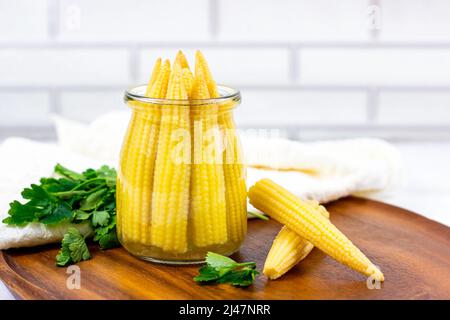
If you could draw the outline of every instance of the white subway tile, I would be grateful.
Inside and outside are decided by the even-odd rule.
[[[304,84],[363,85],[414,85],[433,86],[450,84],[450,49],[437,48],[427,49],[381,48],[305,48],[299,51],[299,68],[300,82]]]
[[[150,41],[181,40],[203,40],[209,38],[208,0],[193,0],[187,1],[165,0],[130,0],[126,1],[120,0],[62,0],[60,7],[60,23],[61,27],[60,40],[76,40],[99,41],[117,40],[126,41],[131,40]]]
[[[5,41],[38,41],[47,39],[47,28],[48,24],[47,19],[47,0],[0,0],[0,42]]]
[[[108,112],[120,110],[124,110],[127,108],[123,101],[124,91],[104,91],[84,92],[80,92],[65,92],[61,93],[61,105],[60,109],[62,115],[71,119],[89,123],[99,116]]]
[[[50,124],[49,111],[49,97],[47,93],[42,93],[0,92],[0,126],[4,127],[25,126],[36,127],[48,125]]]
[[[289,81],[289,54],[286,49],[236,48],[200,48],[206,57],[213,74],[217,82],[233,86],[248,85],[275,84],[287,84]],[[143,82],[147,81],[152,70],[153,64],[157,57],[169,58],[172,60],[176,53],[177,49],[171,49],[158,48],[140,51],[139,58],[141,62],[139,69],[139,81]],[[195,49],[184,50],[192,68],[194,66],[195,56]]]
[[[219,37],[225,40],[238,40],[253,41],[257,40],[278,41],[288,41],[292,40],[313,41],[326,40],[330,41],[345,40],[367,40],[368,34],[366,23],[366,16],[367,2],[359,0],[346,0],[342,1],[326,0],[281,0],[277,1],[269,0],[242,0],[238,1],[220,0]]]
[[[381,1],[381,40],[396,41],[446,41],[450,40],[450,1],[446,0],[435,0],[431,1],[427,0],[390,0],[388,1]]]
[[[366,119],[366,97],[365,93],[357,91],[353,92],[317,91],[313,90],[309,91],[275,90],[245,90],[241,93],[243,97],[242,104],[236,111],[236,121],[239,125],[246,126],[282,126],[287,125],[291,126],[302,125],[329,125],[358,124],[365,123]]]
[[[381,124],[387,124],[391,125],[395,124],[408,125],[450,125],[450,92],[385,92],[380,94],[379,107],[376,121]]]
[[[84,49],[68,48],[64,49],[58,48],[56,49],[10,49],[0,50],[0,85],[50,85],[54,86],[63,85],[123,85],[130,83],[128,65],[128,51],[120,49]]]

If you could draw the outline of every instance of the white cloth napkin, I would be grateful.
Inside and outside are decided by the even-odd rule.
[[[242,142],[247,170],[247,186],[264,177],[270,178],[302,198],[315,199],[322,203],[328,202],[352,194],[368,196],[375,192],[385,192],[396,186],[401,179],[401,161],[398,152],[392,145],[377,139],[360,139],[307,143],[296,142],[283,139],[269,139],[243,135]],[[20,199],[20,192],[25,186],[38,181],[40,177],[51,175],[54,165],[58,162],[67,167],[80,171],[89,167],[98,167],[104,164],[116,166],[123,137],[129,118],[129,112],[114,112],[101,117],[89,125],[83,124],[54,116],[58,137],[58,144],[41,143],[19,138],[8,138],[0,147],[0,219],[6,218],[9,204],[12,200]],[[59,241],[62,237],[68,225],[50,228],[39,224],[31,224],[25,227],[11,227],[0,223],[0,250],[12,247],[32,246]],[[82,225],[81,230],[85,235],[91,231],[88,226]],[[256,210],[250,206],[249,210]]]

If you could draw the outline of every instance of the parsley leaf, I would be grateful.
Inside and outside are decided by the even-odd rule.
[[[83,175],[68,169],[64,167],[60,164],[57,164],[54,169],[55,173],[59,174],[61,176],[71,180],[83,180],[84,178],[84,176]]]
[[[94,227],[99,226],[105,226],[108,224],[110,215],[109,215],[108,211],[94,211],[93,213],[92,220],[92,224]]]
[[[3,222],[7,224],[14,225],[22,226],[27,224],[36,220],[35,211],[32,207],[21,204],[20,202],[16,200],[10,203],[10,208],[8,212],[10,216],[4,219]]]
[[[9,216],[2,221],[10,225],[23,226],[29,223],[35,222],[47,225],[56,225],[63,222],[80,223],[89,223],[94,231],[94,241],[98,242],[102,250],[120,246],[116,233],[116,172],[114,168],[103,166],[96,170],[90,168],[81,173],[75,172],[57,163],[54,170],[58,177],[45,177],[40,179],[40,184],[33,184],[29,187],[24,189],[21,194],[25,202],[13,201],[10,205]],[[81,239],[74,239],[74,231],[68,232],[63,240],[60,252],[57,257],[57,265],[62,266],[84,260],[89,254],[88,246],[82,246]],[[76,248],[82,248],[81,252]],[[74,244],[70,247],[69,242]]]
[[[114,248],[115,247],[120,246],[120,244],[117,237],[116,229],[115,227],[108,232],[108,233],[98,236],[97,238],[101,249],[105,250],[106,249]]]
[[[44,224],[52,225],[65,221],[70,220],[72,217],[72,212],[70,208],[67,204],[61,203],[55,206],[51,212],[51,213],[47,214],[44,218],[39,221]]]
[[[212,252],[208,252],[206,258],[206,265],[201,267],[199,270],[199,274],[194,278],[195,281],[201,283],[228,283],[234,286],[246,287],[252,284],[259,273],[256,269],[256,263],[250,262],[239,263],[230,258]]]
[[[72,263],[76,263],[82,260],[87,260],[91,258],[88,248],[86,244],[85,239],[81,233],[77,229],[73,227],[69,227],[62,241],[62,245],[61,249],[56,257],[56,262],[58,266],[65,266]]]
[[[228,257],[212,252],[208,252],[206,257],[206,261],[208,265],[214,268],[220,268],[233,265],[237,262]]]

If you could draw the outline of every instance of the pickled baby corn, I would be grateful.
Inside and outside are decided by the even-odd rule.
[[[226,193],[227,216],[228,232],[230,240],[237,242],[242,241],[246,233],[247,223],[246,211],[247,197],[247,191],[245,181],[245,174],[240,144],[238,139],[234,122],[230,109],[235,105],[220,104],[219,108],[218,121],[220,128],[224,133],[224,140],[223,165]],[[211,99],[219,97],[219,93],[206,60],[201,52],[197,50],[196,55],[196,68],[200,68],[204,75],[208,88]]]
[[[311,252],[314,247],[312,243],[299,236],[299,235],[284,225],[273,242],[272,246],[267,256],[264,267],[263,272],[267,277],[273,280],[279,278],[306,257]],[[324,217],[329,218],[329,212],[317,202],[310,201],[317,209],[313,212],[316,214],[322,214]]]
[[[140,213],[140,222],[139,220],[141,234],[140,239],[141,243],[149,245],[151,240],[150,235],[151,230],[150,226],[151,216],[151,202],[152,200],[154,171],[157,147],[157,143],[159,134],[161,112],[156,108],[147,108],[145,115],[145,133],[142,138],[142,145],[145,151],[144,154],[143,172],[149,173],[141,176],[139,185],[141,190],[141,195],[139,199],[135,199],[138,206],[135,210]],[[170,63],[167,59],[147,92],[147,96],[154,98],[162,98],[166,96],[170,72]]]
[[[246,195],[244,171],[238,141],[235,134],[226,136],[230,132],[222,132],[225,127],[235,130],[231,114],[233,107],[240,101],[238,92],[232,97],[209,101],[201,101],[220,97],[218,90],[202,54],[196,53],[195,73],[191,72],[188,61],[182,52],[178,50],[172,68],[169,61],[156,61],[150,80],[145,89],[138,87],[127,92],[126,101],[133,111],[129,127],[122,150],[117,190],[118,229],[119,239],[127,250],[140,257],[162,261],[200,261],[209,249],[226,255],[236,250],[242,242],[246,229]],[[224,139],[230,146],[223,154]],[[137,90],[144,90],[146,96],[142,98]],[[227,158],[231,158],[231,164],[223,162]],[[150,100],[145,97],[168,100]]]
[[[124,161],[120,162],[126,166],[119,168],[124,172],[118,176],[123,177],[127,180],[123,183],[118,183],[117,193],[125,195],[116,197],[121,200],[118,204],[119,209],[118,220],[118,225],[122,227],[118,229],[119,235],[125,235],[135,242],[141,241],[147,243],[147,235],[149,231],[149,220],[150,210],[148,203],[151,198],[151,193],[152,185],[147,182],[153,177],[139,174],[144,167],[153,164],[156,149],[154,146],[158,129],[158,110],[152,109],[145,112],[137,112],[133,113],[126,136],[124,147],[122,150]],[[167,81],[170,70],[170,62],[166,60],[163,66],[161,66],[161,60],[159,57],[156,62],[149,82],[147,86],[146,95],[151,97],[160,98],[164,96],[167,85]]]
[[[226,243],[228,237],[227,232],[227,223],[224,173],[222,163],[221,147],[218,133],[218,110],[216,105],[198,105],[192,106],[193,146],[193,159],[191,183],[191,210],[193,226],[193,244],[200,247]],[[196,63],[195,76],[191,95],[192,99],[209,99],[209,94],[207,84],[203,72],[198,63]]]
[[[185,86],[186,90],[188,93],[189,98],[191,98],[191,93],[194,80],[193,74],[192,73],[189,68],[183,68],[182,71],[183,75],[183,79]]]
[[[189,133],[190,127],[189,105],[164,105],[161,115],[161,120],[154,174],[153,188],[151,226],[151,244],[167,251],[182,253],[188,249],[187,236],[187,227],[189,208],[189,197],[191,150]],[[188,100],[188,95],[183,82],[181,67],[177,64],[171,74],[165,99]],[[183,146],[182,150],[178,149],[179,145]],[[181,151],[180,155],[174,151]]]
[[[181,50],[179,50],[175,58],[174,65],[178,65],[183,69],[188,69],[189,71],[189,65],[187,59]]]
[[[275,183],[269,179],[262,179],[250,188],[248,195],[251,204],[256,208],[262,211],[289,228],[338,261],[357,271],[378,281],[384,281],[384,277],[380,270],[343,234],[326,218],[319,214],[313,213],[317,209],[309,203],[301,200],[290,192]]]

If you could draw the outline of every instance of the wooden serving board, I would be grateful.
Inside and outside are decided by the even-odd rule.
[[[68,290],[66,286],[67,269],[55,267],[55,256],[58,250],[58,245],[3,251],[0,255],[0,277],[16,297],[22,299],[450,299],[450,228],[405,210],[378,202],[351,197],[331,203],[327,206],[331,214],[331,220],[382,269],[386,278],[380,289],[369,290],[366,285],[366,278],[340,264],[316,249],[301,263],[283,277],[275,281],[270,281],[263,275],[258,276],[255,284],[247,288],[237,288],[227,285],[198,285],[192,279],[200,266],[167,266],[141,261],[130,255],[121,248],[101,252],[92,246],[93,259],[79,264],[81,272],[81,289]],[[266,255],[280,226],[276,221],[251,220],[246,241],[239,252],[232,257],[240,261],[256,261],[258,269],[262,269]]]

